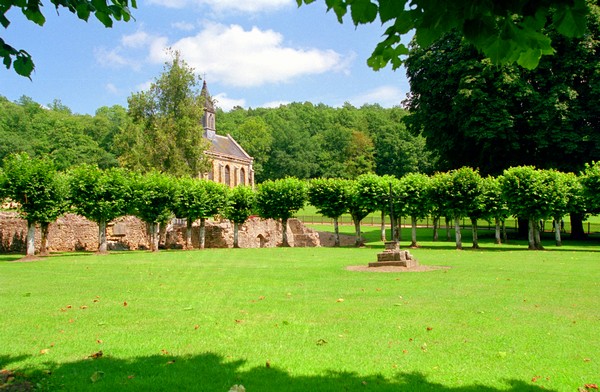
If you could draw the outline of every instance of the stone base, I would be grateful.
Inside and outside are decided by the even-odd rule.
[[[377,262],[373,263],[369,263],[369,267],[392,266],[397,266],[411,268],[418,266],[417,260],[411,255],[409,251],[400,250],[398,242],[394,241],[390,241],[385,243],[385,250],[377,255]]]

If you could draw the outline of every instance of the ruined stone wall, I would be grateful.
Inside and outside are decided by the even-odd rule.
[[[98,225],[78,215],[67,214],[49,226],[48,248],[51,252],[80,250],[95,251],[98,247]],[[149,249],[149,239],[146,224],[134,216],[121,217],[107,225],[107,239],[111,250]],[[252,218],[239,228],[239,245],[244,248],[273,247],[281,245],[282,239],[282,227],[278,221]],[[0,212],[0,252],[25,252],[26,246],[27,223],[14,212]],[[233,246],[233,224],[226,220],[214,222],[208,220],[206,224],[205,241],[205,248],[225,248]],[[320,246],[319,233],[306,227],[297,219],[289,219],[288,224],[288,238],[291,246],[299,246],[303,247]],[[168,225],[161,235],[161,246],[169,248],[182,248],[185,241],[185,225]],[[199,248],[199,222],[193,222],[192,243],[194,248]],[[36,251],[39,250],[41,233],[37,226],[35,239]]]

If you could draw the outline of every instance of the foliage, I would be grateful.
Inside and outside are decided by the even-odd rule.
[[[266,181],[257,186],[256,203],[258,211],[261,217],[266,218],[286,220],[292,217],[299,210],[304,207],[307,200],[307,188],[305,182],[296,178],[290,177],[282,179]]]
[[[203,138],[203,130],[201,125],[204,103],[204,98],[198,91],[199,81],[194,72],[181,57],[179,52],[172,52],[172,61],[165,63],[163,72],[151,85],[149,90],[133,94],[128,99],[128,112],[134,124],[125,129],[117,138],[123,152],[119,159],[124,166],[141,171],[157,170],[177,176],[196,176],[208,170],[209,162],[204,152],[208,149],[208,141]]]
[[[4,159],[5,185],[6,196],[19,203],[18,211],[21,217],[31,223],[50,223],[68,210],[68,185],[65,176],[57,172],[53,164],[47,159],[31,158],[25,153],[11,155]]]
[[[559,33],[568,37],[580,37],[586,32],[585,23],[585,16],[590,12],[584,0],[536,0],[513,2],[483,2],[475,0],[446,1],[440,0],[414,0],[408,1],[386,0],[326,0],[327,9],[334,11],[340,24],[348,11],[355,26],[374,22],[378,18],[386,27],[384,38],[376,47],[367,62],[369,66],[376,70],[380,69],[391,63],[393,68],[397,69],[403,64],[402,57],[408,55],[408,49],[400,39],[413,31],[416,41],[422,46],[428,46],[449,31],[458,30],[461,36],[480,50],[496,64],[517,62],[521,66],[532,69],[537,66],[541,56],[554,53],[549,35],[544,34],[543,27],[547,17],[551,15]],[[311,3],[316,0],[297,0],[298,5]]]
[[[399,184],[399,192],[395,193],[395,197],[399,199],[400,204],[403,206],[402,209],[404,215],[416,218],[424,218],[430,214],[430,200],[429,195],[431,183],[430,179],[427,175],[418,173],[409,173],[401,178]]]
[[[150,223],[161,223],[170,219],[173,213],[176,187],[174,178],[168,175],[154,171],[143,174],[136,174],[132,179],[132,189],[131,212],[145,222]]]
[[[227,198],[227,188],[225,185],[202,179],[188,178],[184,177],[176,180],[176,192],[174,196],[174,210],[176,217],[185,218],[191,221],[194,221],[200,218],[206,218],[211,217],[217,214],[225,207]]]
[[[337,218],[348,211],[348,206],[351,194],[350,189],[350,180],[326,178],[321,179],[314,179],[309,182],[308,191],[308,197],[309,203],[317,208],[317,212],[329,218]]]
[[[46,110],[39,104],[24,96],[17,102],[13,103],[0,96],[0,160],[12,153],[21,152],[26,152],[32,157],[44,157],[52,160],[58,170],[64,170],[74,165],[85,163],[103,168],[118,166],[115,154],[111,148],[112,138],[116,130],[100,115],[93,116],[72,114],[69,109],[56,103]]]
[[[587,163],[583,172],[580,178],[581,183],[583,187],[583,194],[585,198],[585,203],[588,207],[588,211],[596,214],[600,213],[600,160],[592,163],[591,164]]]
[[[254,213],[256,206],[256,192],[249,186],[237,186],[230,191],[229,195],[227,208],[224,209],[223,213],[225,217],[235,223],[242,224]]]
[[[597,52],[600,48],[600,8],[590,2],[587,20],[588,33],[579,38],[566,38],[558,33],[556,23],[545,26],[544,31],[554,39],[557,55],[543,58],[536,70],[528,71],[513,65],[498,66],[483,58],[458,32],[450,32],[426,47],[414,40],[406,64],[412,90],[406,104],[411,113],[406,121],[410,131],[427,137],[427,146],[440,157],[438,169],[447,170],[465,166],[479,167],[482,173],[497,175],[510,166],[527,165],[571,171],[581,170],[583,163],[600,157],[600,142],[596,130],[599,125],[598,107],[600,103],[600,96]]]
[[[50,4],[56,9],[56,13],[61,8],[65,8],[82,20],[87,21],[91,13],[107,28],[112,27],[113,21],[129,21],[132,17],[129,7],[136,8],[136,0],[50,0]],[[14,7],[19,9],[28,20],[42,27],[46,20],[42,12],[43,4],[41,0],[23,1],[0,0],[0,23],[6,30],[11,22],[7,17],[10,9]],[[26,51],[22,49],[17,49],[7,43],[0,36],[0,57],[8,70],[12,66],[16,73],[29,78],[35,67],[31,55]]]
[[[75,212],[95,222],[110,221],[125,214],[131,199],[131,195],[129,173],[119,168],[114,168],[102,170],[95,166],[85,165],[81,165],[74,168],[69,172],[70,192],[70,196]]]

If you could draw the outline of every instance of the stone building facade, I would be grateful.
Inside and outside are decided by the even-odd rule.
[[[204,177],[210,180],[228,185],[230,187],[234,187],[240,185],[245,185],[254,186],[254,180],[253,159],[230,135],[224,136],[216,134],[216,114],[213,101],[207,89],[206,80],[204,82],[201,94],[205,99],[205,103],[204,114],[202,120],[202,124],[204,131],[203,137],[210,142],[210,148],[206,153],[212,161],[212,167]]]

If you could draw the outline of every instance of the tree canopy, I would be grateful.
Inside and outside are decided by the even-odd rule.
[[[401,40],[413,30],[417,43],[425,48],[448,32],[456,30],[469,42],[491,59],[494,64],[503,64],[516,62],[523,67],[531,69],[537,66],[542,55],[554,54],[551,38],[542,31],[547,17],[551,15],[559,33],[568,37],[580,37],[586,32],[585,16],[590,12],[585,0],[535,0],[501,1],[459,0],[452,1],[440,0],[356,0],[352,1],[340,0],[325,0],[328,10],[333,10],[341,24],[345,15],[349,13],[355,26],[374,22],[378,18],[386,29],[382,41],[378,43],[367,63],[375,70],[381,69],[390,63],[395,70],[403,64],[402,57],[408,55],[409,50]],[[312,3],[316,0],[296,0],[299,5]]]

